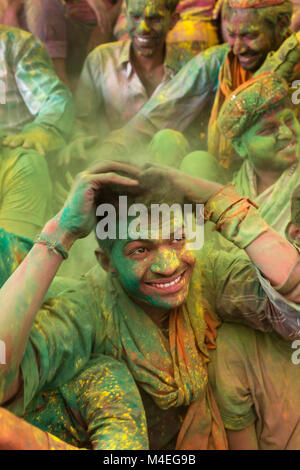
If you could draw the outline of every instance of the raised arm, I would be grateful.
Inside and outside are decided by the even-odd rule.
[[[158,166],[147,169],[150,178],[152,172],[165,173],[171,180],[183,193],[190,202],[205,204],[205,212],[206,220],[210,220],[215,224],[216,228],[227,240],[240,249],[231,252],[213,250],[212,254],[205,253],[204,258],[208,260],[209,266],[207,270],[213,273],[214,280],[208,284],[207,291],[212,290],[215,297],[213,301],[221,317],[230,321],[241,321],[255,328],[265,331],[277,331],[281,336],[292,339],[300,336],[300,259],[299,254],[295,247],[273,230],[261,217],[254,203],[238,194],[233,185],[224,186],[187,175],[177,170]],[[218,265],[212,259],[218,256]],[[242,249],[247,253],[248,257],[244,255]]]
[[[59,214],[47,223],[38,241],[18,268],[3,286],[0,292],[1,311],[0,322],[1,341],[6,345],[6,364],[0,365],[0,403],[3,403],[15,394],[19,385],[19,368],[25,351],[26,345],[33,322],[48,289],[63,259],[72,245],[77,239],[87,236],[93,228],[95,222],[94,195],[103,185],[116,183],[121,185],[130,186],[138,184],[136,180],[118,175],[117,171],[122,171],[131,176],[138,175],[138,170],[122,164],[108,162],[104,162],[92,173],[85,172],[78,175],[66,204]]]

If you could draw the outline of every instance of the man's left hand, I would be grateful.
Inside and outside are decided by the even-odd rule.
[[[46,131],[42,129],[33,129],[21,133],[7,136],[3,138],[2,145],[7,146],[13,148],[22,147],[26,149],[31,149],[36,151],[43,156],[45,156],[47,151],[53,150],[55,147],[55,142],[56,138],[53,134]]]
[[[184,196],[186,198],[192,202],[197,203],[206,203],[208,199],[222,188],[220,184],[202,179],[198,177],[194,177],[181,171],[168,166],[150,163],[145,165],[143,174],[148,176],[150,180],[152,175],[159,176],[168,178],[174,186],[178,188]]]

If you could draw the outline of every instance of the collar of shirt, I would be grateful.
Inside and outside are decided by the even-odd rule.
[[[166,43],[166,52],[164,64],[165,76],[172,78],[180,69],[182,65],[182,60],[179,52],[174,45]],[[120,67],[124,67],[126,70],[126,74],[127,78],[130,78],[134,72],[133,64],[132,63],[130,57],[131,44],[131,40],[125,40],[124,45],[122,51],[120,55],[119,64]]]

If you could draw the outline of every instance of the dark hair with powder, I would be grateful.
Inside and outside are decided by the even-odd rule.
[[[184,202],[184,198],[181,192],[172,184],[168,178],[163,176],[160,174],[144,175],[143,174],[137,178],[140,184],[138,187],[126,187],[118,185],[104,186],[95,196],[95,209],[102,204],[109,204],[113,205],[116,211],[117,221],[119,217],[119,196],[127,196],[127,205],[128,207],[134,204],[144,204],[149,211],[152,204],[166,204],[170,206],[176,203],[182,205]],[[114,241],[109,239],[101,240],[98,239],[99,246],[107,252],[110,252],[113,245]],[[97,223],[102,220],[104,216],[98,217],[97,215]],[[124,176],[128,176],[127,174],[119,173]]]

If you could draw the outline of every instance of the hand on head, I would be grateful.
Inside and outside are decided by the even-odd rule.
[[[59,226],[70,233],[77,238],[82,238],[88,235],[94,227],[96,219],[95,216],[95,193],[99,195],[99,191],[106,185],[120,185],[125,187],[136,186],[139,184],[136,178],[140,173],[139,169],[124,163],[109,161],[102,161],[93,167],[93,169],[79,173],[75,179],[72,189],[64,206],[57,216],[59,222]],[[124,173],[129,176],[119,175]]]

